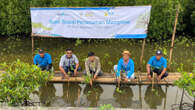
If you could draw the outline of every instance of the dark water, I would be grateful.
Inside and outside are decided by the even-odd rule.
[[[33,97],[35,101],[40,101],[42,104],[42,106],[53,107],[97,107],[103,104],[111,104],[116,108],[120,108],[149,109],[170,110],[172,105],[175,104],[179,104],[181,97],[182,90],[177,88],[178,87],[170,86],[159,86],[155,85],[153,91],[151,85],[143,86],[124,85],[119,89],[123,92],[121,93],[117,92],[116,90],[116,86],[114,85],[96,85],[92,87],[89,86],[89,85],[73,83],[66,83],[62,84],[57,83],[53,84],[49,84],[45,87],[41,87],[38,94],[34,94]],[[191,97],[187,97],[187,96],[188,95],[184,96],[184,102],[192,103],[193,99]]]

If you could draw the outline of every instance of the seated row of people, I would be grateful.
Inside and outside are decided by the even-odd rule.
[[[129,79],[133,79],[135,78],[134,71],[134,62],[130,57],[131,55],[129,51],[126,50],[122,52],[123,57],[119,60],[117,65],[114,65],[114,69],[115,75],[117,79],[124,79],[124,81],[128,81]],[[148,62],[146,67],[147,69],[147,75],[150,80],[153,75],[153,73],[157,73],[157,79],[160,80],[168,76],[167,67],[167,61],[163,56],[163,55],[162,51],[158,50],[156,51],[156,55],[151,57]],[[60,71],[63,73],[63,77],[61,78],[68,78],[71,76],[77,76],[78,73],[81,69],[79,65],[79,61],[76,55],[74,54],[73,53],[72,49],[68,48],[67,50],[66,48],[66,54],[62,56],[60,60],[59,67]],[[96,57],[94,52],[89,52],[88,54],[88,58],[86,58],[85,63],[85,69],[84,74],[92,76],[93,81],[94,80],[99,76],[103,75],[101,68],[100,58],[97,55]],[[52,67],[52,59],[50,54],[46,53],[45,53],[43,49],[39,49],[39,54],[35,55],[34,58],[34,64],[41,68],[41,70],[45,70],[49,71]]]

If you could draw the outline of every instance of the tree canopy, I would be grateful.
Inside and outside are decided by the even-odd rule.
[[[191,38],[194,37],[195,33],[195,1],[193,0],[0,0],[1,4],[0,5],[0,36],[9,36],[13,35],[26,36],[31,34],[31,24],[30,11],[30,7],[86,7],[113,6],[133,6],[148,5],[152,5],[152,8],[148,34],[149,39],[160,40],[165,40],[170,39],[172,34],[176,12],[177,6],[180,5],[179,20],[177,27],[177,35],[179,36],[183,36]]]

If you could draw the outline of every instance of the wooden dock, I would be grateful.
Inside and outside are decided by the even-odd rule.
[[[145,85],[154,84],[167,85],[171,85],[175,82],[174,81],[178,80],[181,76],[181,74],[179,73],[169,73],[168,77],[160,81],[157,81],[156,76],[155,74],[154,79],[155,80],[148,80],[147,78],[147,74],[145,73],[135,73],[136,79],[132,80],[130,80],[127,82],[121,81],[121,83],[123,83],[135,85]],[[71,82],[84,83],[84,79],[81,74],[77,74],[79,75],[76,77],[69,77],[69,79],[62,79],[62,74],[60,72],[56,72],[53,78],[48,82],[57,83]],[[116,84],[116,79],[113,75],[113,74],[106,73],[102,76],[100,76],[93,82],[104,84]]]

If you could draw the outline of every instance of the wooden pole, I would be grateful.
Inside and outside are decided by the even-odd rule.
[[[171,47],[169,57],[169,63],[168,68],[170,68],[172,57],[172,56],[174,45],[175,36],[176,32],[176,28],[178,20],[179,12],[179,3],[177,9],[176,13],[175,22],[173,31],[172,38]]]
[[[142,83],[141,74],[140,70],[138,70],[138,79],[140,85]]]
[[[144,51],[145,43],[145,39],[143,39],[142,48],[140,59],[140,68],[139,68],[141,71],[142,60],[143,62]]]
[[[152,72],[152,92],[154,89],[154,72]]]
[[[34,38],[33,34],[31,34],[32,46],[32,59],[33,61],[34,51]]]

